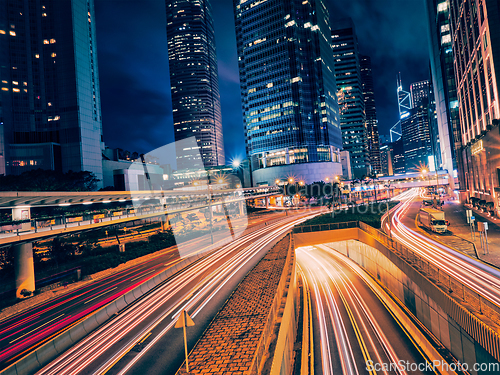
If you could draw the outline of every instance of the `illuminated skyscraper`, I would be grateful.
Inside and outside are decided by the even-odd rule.
[[[410,91],[412,107],[413,108],[417,107],[421,105],[425,102],[427,105],[429,94],[429,80],[424,80],[426,81],[421,81],[410,84]]]
[[[412,172],[416,172],[424,166],[429,169],[429,157],[433,158],[431,136],[429,122],[429,81],[412,83],[410,89],[412,108],[401,115],[401,126],[402,136],[405,158],[405,170],[407,173]]]
[[[430,62],[432,78],[432,88],[434,93],[436,118],[439,136],[440,156],[443,169],[448,170],[450,184],[453,184],[453,171],[458,169],[460,179],[463,175],[461,160],[457,156],[461,147],[461,139],[459,117],[459,107],[454,70],[454,63],[449,15],[449,0],[426,0],[428,19]]]
[[[372,173],[382,173],[378,127],[378,123],[376,111],[374,90],[371,60],[369,56],[360,55],[360,67],[363,95],[364,99],[366,123],[370,160],[370,164],[372,169]]]
[[[243,116],[247,152],[251,161],[254,184],[275,184],[276,180],[291,179],[310,183],[343,174],[339,161],[339,150],[342,146],[336,92],[333,57],[330,36],[329,14],[322,0],[303,1],[259,0],[233,0],[234,8]]]
[[[463,165],[463,184],[459,188],[467,190],[467,194],[461,198],[466,200],[470,195],[494,204],[493,212],[498,216],[500,211],[499,197],[500,189],[500,160],[499,139],[500,101],[497,75],[500,75],[500,13],[498,1],[488,0],[451,0],[437,3],[437,12],[443,12],[449,7],[451,33],[445,40],[451,42],[453,53],[455,78],[458,100],[462,148],[459,156]]]
[[[210,0],[166,0],[167,16],[167,35],[170,77],[175,140],[178,141],[195,136],[197,145],[186,149],[185,143],[177,142],[177,169],[224,165],[225,157],[222,130],[220,100],[214,30]]]
[[[343,148],[349,152],[350,156],[353,175],[358,178],[371,174],[370,162],[369,137],[365,114],[365,103],[363,95],[363,89],[357,39],[355,32],[354,24],[351,19],[344,19],[335,22],[332,32],[332,44],[334,53],[335,65],[335,73],[338,89]]]
[[[102,133],[99,84],[93,0],[69,0],[65,1],[49,0],[42,2],[27,0],[6,0],[0,2],[0,173],[15,174],[37,168],[61,171],[92,171],[98,179],[102,180]]]

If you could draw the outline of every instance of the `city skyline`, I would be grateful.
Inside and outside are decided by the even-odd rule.
[[[96,0],[97,42],[101,72],[101,82],[104,140],[108,146],[144,152],[174,141],[174,137],[165,29],[165,5],[152,2],[145,2],[138,6],[130,2],[110,2]],[[423,5],[418,1],[411,1],[405,9],[400,9],[406,21],[392,15],[396,10],[387,11],[388,7],[370,5],[368,8],[351,4],[339,11],[339,5],[329,0],[327,4],[333,19],[349,15],[356,24],[360,46],[364,53],[371,56],[373,65],[375,93],[380,134],[385,134],[397,120],[396,74],[401,70],[404,85],[408,86],[410,82],[428,79],[428,49]],[[240,87],[238,73],[234,28],[231,1],[212,1],[217,50],[223,127],[227,160],[246,157],[244,150],[244,132],[239,91]],[[386,40],[383,47],[373,45],[377,36],[392,39]],[[415,39],[413,32],[418,25],[424,37]],[[131,24],[122,21],[132,16],[138,22]],[[371,17],[365,23],[357,22],[369,13]],[[401,29],[397,38],[390,31],[395,28]],[[405,42],[403,36],[411,37]],[[380,68],[389,65],[390,69]],[[387,21],[380,23],[381,18]]]

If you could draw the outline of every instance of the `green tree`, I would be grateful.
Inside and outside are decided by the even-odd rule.
[[[0,191],[92,191],[96,190],[98,180],[92,172],[84,171],[76,172],[70,171],[66,173],[61,173],[56,171],[37,169],[36,170],[26,171],[19,175],[0,176]]]

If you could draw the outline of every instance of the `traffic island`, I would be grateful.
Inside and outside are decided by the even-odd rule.
[[[290,344],[283,337],[296,337],[296,314],[287,314],[291,309],[288,302],[295,293],[295,259],[292,249],[290,235],[285,235],[246,276],[231,295],[192,350],[188,358],[190,374],[219,374],[244,375],[265,373],[279,373],[282,366],[290,366],[290,363],[284,364],[280,363],[284,351],[293,352],[293,339]],[[177,375],[187,374],[185,364],[178,370]],[[291,331],[292,335],[285,335]]]

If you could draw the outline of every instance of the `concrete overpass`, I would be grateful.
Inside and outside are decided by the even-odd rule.
[[[218,189],[209,185],[204,185],[187,189],[168,191],[136,191],[114,192],[0,192],[0,209],[12,209],[12,220],[21,222],[17,225],[3,226],[4,231],[0,231],[0,247],[13,246],[14,256],[16,284],[16,297],[21,298],[23,290],[32,293],[35,289],[35,281],[32,242],[126,223],[141,219],[164,217],[194,210],[208,209],[210,214],[210,223],[212,223],[212,210],[229,205],[238,205],[240,214],[244,212],[243,205],[247,199],[264,199],[268,203],[268,197],[281,194],[281,189],[275,186],[269,187],[243,188],[231,190],[225,189]],[[112,202],[133,203],[134,209],[125,209],[118,215],[100,214],[89,217],[80,216],[78,221],[69,221],[64,217],[58,219],[58,224],[51,218],[49,226],[45,226],[47,220],[31,219],[31,209],[35,207],[68,207],[78,205],[84,206],[101,203],[105,205]],[[143,203],[154,203],[148,207],[143,207]]]

